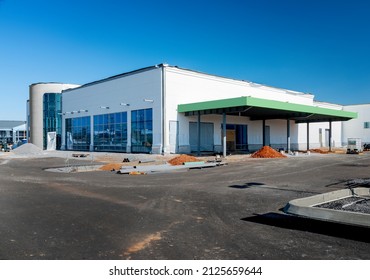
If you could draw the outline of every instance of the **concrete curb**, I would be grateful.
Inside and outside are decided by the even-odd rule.
[[[353,212],[329,209],[321,208],[314,207],[314,206],[344,198],[353,196],[370,197],[370,188],[359,187],[352,189],[345,189],[322,194],[316,195],[310,197],[292,200],[285,207],[283,211],[286,213],[305,217],[315,219],[346,224],[366,227],[370,227],[370,215],[368,214]]]

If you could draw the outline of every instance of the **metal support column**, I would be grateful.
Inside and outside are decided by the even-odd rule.
[[[226,113],[223,113],[223,119],[222,132],[223,140],[222,138],[223,153],[223,157],[226,157],[226,139],[227,141],[226,136]]]
[[[290,130],[290,119],[287,119],[287,152],[289,153],[291,149],[291,145]]]
[[[307,136],[306,134],[307,138],[307,151],[309,151],[309,122],[307,122]]]
[[[329,121],[329,150],[331,153],[332,149],[332,121]]]
[[[265,146],[266,144],[266,130],[265,125],[266,121],[264,118],[262,121],[262,139],[263,137],[262,141],[262,145]]]
[[[201,120],[201,116],[200,111],[198,111],[197,126],[197,155],[200,156],[200,144],[201,138],[200,136],[201,128],[200,124]]]

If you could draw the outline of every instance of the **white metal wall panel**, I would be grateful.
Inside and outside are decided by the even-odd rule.
[[[98,82],[94,84],[63,92],[63,112],[69,112],[87,109],[89,111],[71,115],[63,115],[63,125],[66,118],[98,115],[126,111],[128,118],[128,122],[130,121],[131,111],[135,110],[153,108],[153,153],[161,153],[162,127],[162,117],[161,112],[162,102],[161,79],[161,68],[156,68],[102,82]],[[131,123],[128,123],[128,151],[130,148],[130,133]],[[65,127],[64,125],[62,137],[62,146],[65,145]],[[129,106],[119,104],[129,104]]]
[[[361,104],[359,105],[352,105],[344,106],[344,110],[352,111],[358,113],[358,118],[342,123],[343,130],[343,134],[342,139],[344,144],[346,144],[348,138],[361,138],[363,143],[370,143],[370,128],[365,128],[364,125],[365,122],[370,122],[370,104]]]

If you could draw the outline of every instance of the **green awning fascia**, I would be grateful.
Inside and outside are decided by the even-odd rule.
[[[246,106],[253,107],[257,107],[276,110],[296,112],[300,112],[304,113],[313,114],[324,115],[334,117],[346,118],[350,119],[357,118],[357,113],[341,110],[337,110],[325,108],[314,106],[291,103],[264,99],[252,97],[239,97],[235,98],[225,99],[219,100],[215,100],[185,104],[178,104],[178,112],[181,113],[217,109],[222,109],[232,107]]]

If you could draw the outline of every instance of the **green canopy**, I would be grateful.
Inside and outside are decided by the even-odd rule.
[[[215,100],[178,105],[178,112],[183,113],[187,116],[201,114],[222,114],[244,116],[250,117],[251,120],[285,119],[295,120],[296,123],[306,122],[346,121],[357,117],[357,113],[342,110],[338,110],[294,103],[277,101],[251,97],[238,97],[227,99]]]

